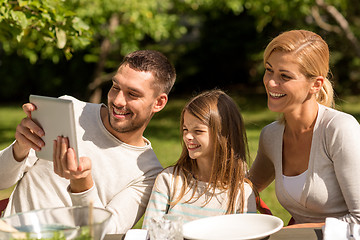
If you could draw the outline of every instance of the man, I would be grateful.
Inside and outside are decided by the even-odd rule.
[[[23,104],[23,109],[27,115],[18,126],[16,130],[14,143],[0,152],[0,189],[5,189],[17,183],[4,216],[34,209],[78,205],[88,205],[91,200],[95,207],[105,208],[113,213],[109,232],[116,233],[124,233],[134,225],[144,213],[155,178],[162,168],[154,153],[148,140],[143,137],[143,133],[153,115],[164,108],[168,100],[168,95],[175,81],[176,75],[175,70],[164,55],[156,51],[146,50],[132,52],[126,56],[112,80],[113,84],[108,94],[108,106],[83,102],[68,96],[63,97],[73,100],[76,121],[79,155],[79,166],[73,149],[68,147],[68,139],[59,137],[54,143],[54,162],[35,158],[35,151],[39,151],[44,144],[41,138],[45,133],[31,120],[31,112],[37,109],[32,103]]]

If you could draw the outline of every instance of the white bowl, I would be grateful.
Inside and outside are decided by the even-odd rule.
[[[279,218],[274,216],[262,214],[232,214],[228,215],[224,215],[204,218],[185,223],[183,227],[183,235],[185,239],[198,240],[245,240],[262,239],[280,230],[283,226],[283,221]]]

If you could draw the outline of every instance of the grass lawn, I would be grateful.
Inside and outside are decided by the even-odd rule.
[[[181,141],[179,133],[179,118],[181,110],[188,98],[178,99],[172,99],[171,96],[169,102],[165,109],[155,115],[146,130],[145,135],[152,143],[154,150],[164,168],[175,162],[179,156],[181,151]],[[241,96],[234,94],[230,94],[236,101],[240,107],[243,116],[245,120],[250,151],[251,159],[254,159],[256,155],[258,140],[261,129],[267,124],[273,121],[277,118],[277,114],[269,111],[266,106],[266,100],[265,96]],[[20,103],[18,106],[0,106],[0,149],[7,147],[14,139],[15,130],[17,125],[25,115],[22,111]],[[289,213],[281,207],[277,200],[275,195],[274,184],[271,184],[268,188],[261,193],[261,197],[267,204],[275,215],[281,218],[286,225],[290,217]],[[351,114],[359,120],[360,118],[360,97],[347,97],[337,101],[337,109],[344,111]],[[10,189],[0,191],[0,199],[8,197],[12,191]],[[141,227],[141,220],[135,227]]]

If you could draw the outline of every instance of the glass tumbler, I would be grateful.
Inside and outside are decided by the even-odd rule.
[[[154,218],[149,221],[149,230],[150,240],[183,240],[182,230],[183,224],[183,220],[182,216],[169,214],[162,215],[164,216]]]

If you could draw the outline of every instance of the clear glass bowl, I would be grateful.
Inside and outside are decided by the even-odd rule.
[[[93,208],[91,212],[89,207],[85,206],[77,206],[73,207],[67,207],[43,209],[20,213],[3,218],[1,219],[19,231],[20,232],[6,232],[0,231],[0,240],[27,239],[66,240],[70,239],[79,240],[89,240],[87,239],[99,240],[103,239],[106,233],[106,227],[108,224],[112,213],[105,209],[97,208]]]

